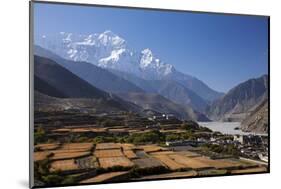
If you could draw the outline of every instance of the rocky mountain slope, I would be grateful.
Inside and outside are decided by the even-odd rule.
[[[47,83],[47,82],[39,78],[38,76],[34,75],[34,89],[41,93],[44,93],[54,97],[63,98],[67,98],[67,94],[66,96],[63,92]]]
[[[241,129],[246,132],[265,133],[269,132],[268,131],[268,109],[268,100],[266,99],[256,108],[252,111],[250,115],[246,117],[246,119],[242,121],[241,125]]]
[[[268,96],[268,76],[264,75],[258,78],[251,79],[242,83],[231,89],[228,93],[218,100],[213,103],[207,110],[207,114],[212,120],[235,121],[240,121],[246,118],[247,115],[264,101]]]
[[[161,113],[165,113],[172,114],[181,119],[192,120],[205,121],[209,120],[207,118],[201,115],[196,112],[191,108],[187,106],[183,106],[175,103],[164,97],[156,94],[150,93],[119,93],[121,94],[117,94],[122,98],[125,99],[141,107],[146,110],[152,110]]]
[[[111,70],[114,74],[118,75],[131,82],[142,89],[146,92],[149,93],[156,93],[172,101],[177,104],[180,104],[185,106],[192,107],[193,109],[204,113],[207,106],[208,105],[206,101],[194,92],[191,90],[187,88],[178,82],[173,80],[145,80],[131,74],[118,71]]]
[[[114,100],[113,99],[103,100],[92,98],[60,98],[49,96],[45,94],[38,92],[40,91],[35,90],[34,95],[34,105],[35,111],[62,111],[69,110],[81,112],[96,113],[105,113],[115,111],[133,111],[137,112],[142,110],[138,107],[136,105],[127,103],[126,106],[125,106],[120,103],[118,103]]]
[[[44,81],[58,90],[59,90],[68,97],[77,98],[98,98],[103,99],[110,98],[110,95],[105,92],[98,89],[94,87],[88,83],[72,73],[66,69],[62,67],[55,62],[49,59],[37,56],[35,56],[34,59],[34,72],[37,77]]]
[[[35,77],[34,84],[34,90],[41,94],[45,95],[44,98],[40,95],[35,96],[35,102],[40,102],[38,96],[40,99],[44,99],[44,103],[41,103],[42,107],[48,107],[53,106],[53,102],[57,106],[68,108],[67,104],[70,105],[74,103],[78,109],[80,104],[82,106],[87,106],[90,108],[98,108],[94,105],[102,104],[105,106],[102,109],[109,111],[115,110],[141,112],[142,110],[141,108],[134,104],[123,100],[115,95],[108,93],[96,88],[72,73],[55,62],[49,59],[36,56],[34,58],[34,71]],[[59,97],[61,98],[54,98]]]
[[[71,60],[67,60],[62,58],[54,53],[39,46],[35,46],[34,49],[34,54],[43,57],[54,60],[57,63],[70,71],[92,85],[102,90],[115,93],[116,92],[143,92],[143,90],[132,83],[102,68],[98,67],[93,64],[85,62],[76,62]]]

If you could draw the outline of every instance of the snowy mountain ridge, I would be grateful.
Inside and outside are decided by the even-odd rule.
[[[222,94],[212,89],[203,82],[192,76],[181,72],[175,69],[173,65],[165,63],[148,48],[138,51],[131,48],[123,38],[115,34],[111,31],[108,30],[102,33],[98,33],[87,35],[76,34],[64,32],[49,35],[35,36],[35,44],[56,54],[65,59],[77,62],[87,62],[110,71],[117,71],[130,74],[147,81],[159,80],[174,81],[187,88],[193,91],[201,97],[209,102],[221,96]],[[137,84],[132,81],[132,83]]]
[[[146,79],[161,79],[167,75],[172,73],[174,69],[172,65],[164,63],[158,58],[154,56],[151,50],[147,48],[139,52],[129,48],[125,40],[111,31],[108,30],[99,34],[98,33],[87,35],[79,35],[63,32],[53,35],[48,36],[44,35],[39,37],[35,40],[36,44],[50,50],[66,59],[77,61],[84,61],[92,63],[100,67],[108,69],[114,69],[131,73]]]

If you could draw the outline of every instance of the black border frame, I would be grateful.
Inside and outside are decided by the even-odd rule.
[[[87,3],[74,3],[50,1],[34,0],[30,0],[29,3],[29,145],[29,188],[48,188],[59,187],[80,186],[99,185],[119,183],[132,183],[152,181],[173,180],[177,180],[197,178],[201,178],[224,177],[229,176],[250,175],[254,175],[270,173],[270,169],[271,165],[270,160],[270,106],[270,15],[241,14],[235,13],[214,12],[202,11],[182,10],[176,9],[152,8],[144,7],[124,6],[116,5],[107,5]],[[139,10],[175,12],[190,13],[213,14],[218,15],[241,16],[263,17],[267,18],[267,22],[268,28],[267,27],[268,37],[268,74],[268,123],[268,167],[267,171],[255,173],[238,173],[234,174],[214,175],[199,176],[183,177],[166,178],[152,179],[136,180],[122,181],[106,182],[102,183],[84,183],[65,185],[38,186],[34,186],[33,159],[33,149],[34,145],[33,140],[33,128],[34,130],[33,121],[33,117],[34,113],[33,108],[33,92],[34,94],[33,78],[32,80],[34,74],[33,69],[33,35],[34,25],[33,21],[34,17],[33,10],[33,3],[50,4],[64,5],[93,7],[125,9]]]

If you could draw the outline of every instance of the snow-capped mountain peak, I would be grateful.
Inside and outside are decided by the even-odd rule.
[[[164,63],[158,58],[153,55],[152,51],[148,48],[147,48],[143,50],[142,50],[141,54],[142,54],[140,61],[140,67],[144,70],[152,69],[157,71],[157,72],[160,77],[165,76],[173,72],[173,68],[174,69],[172,65]]]
[[[111,56],[109,56],[105,58],[100,59],[99,62],[103,62],[106,63],[111,60],[114,62],[115,62],[119,61],[120,57],[126,50],[127,49],[115,49],[117,50],[113,50],[110,55]]]
[[[124,47],[125,43],[125,40],[120,37],[112,32],[113,31],[107,30],[106,31],[100,34],[99,33],[98,39],[102,44],[106,46],[106,45],[110,45],[120,47],[120,46]]]
[[[115,69],[124,72],[128,72],[146,79],[160,79],[173,72],[174,69],[172,65],[164,63],[157,57],[153,54],[151,49],[147,48],[139,52],[136,51],[128,47],[126,41],[121,37],[109,30],[107,30],[102,33],[98,33],[85,35],[63,32],[53,35],[44,35],[36,38],[35,43],[61,56],[66,59],[77,61],[85,61],[107,69]]]
[[[141,53],[144,55],[151,56],[152,56],[152,51],[148,48],[144,49],[143,49]]]
[[[140,67],[143,68],[147,67],[152,62],[154,57],[153,56],[152,51],[149,49],[147,48],[141,51],[143,52],[141,52],[142,56],[140,62]]]

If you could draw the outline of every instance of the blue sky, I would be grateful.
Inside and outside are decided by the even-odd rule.
[[[136,50],[140,50],[145,48],[149,48],[162,60],[167,63],[174,65],[176,69],[182,72],[196,77],[204,82],[212,88],[218,91],[226,92],[237,84],[250,78],[257,77],[268,72],[268,42],[267,17],[243,16],[238,16],[211,14],[163,11],[98,7],[74,6],[54,4],[49,4],[35,3],[34,18],[34,31],[35,35],[43,35],[57,33],[62,31],[80,34],[100,33],[106,30],[110,30],[125,39],[130,46]]]

